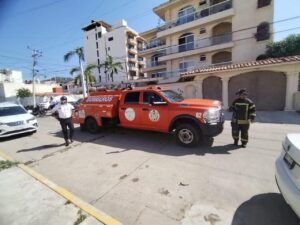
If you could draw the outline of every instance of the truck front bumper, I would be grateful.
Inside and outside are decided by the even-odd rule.
[[[203,136],[208,136],[212,137],[216,136],[222,132],[223,130],[223,126],[224,122],[220,122],[216,124],[200,124],[200,128]]]

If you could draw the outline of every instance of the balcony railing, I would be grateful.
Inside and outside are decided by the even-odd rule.
[[[175,27],[181,25],[200,19],[217,13],[227,10],[232,8],[232,0],[228,0],[211,6],[200,11],[197,11],[174,19],[166,22],[163,26],[159,27],[160,32],[161,31]]]
[[[166,42],[159,39],[154,39],[156,40],[151,40],[150,42],[146,43],[143,50],[146,50],[162,46],[166,44]]]
[[[162,66],[166,65],[166,63],[157,61],[148,61],[146,65],[146,68],[157,67],[158,66]]]
[[[194,50],[221,44],[231,42],[232,40],[232,33],[230,32],[231,33],[226,33],[221,35],[215,36],[208,38],[197,40],[196,41],[183,44],[169,47],[161,50],[158,52],[160,52],[160,56],[163,56],[177,53]]]
[[[224,62],[215,64],[208,64],[210,65],[203,63],[199,63],[193,66],[186,68],[176,70],[172,71],[164,71],[151,74],[151,78],[163,78],[165,79],[177,77],[179,78],[181,73],[182,73],[197,69],[205,69],[213,67],[227,65],[232,64],[232,62],[230,61],[226,61],[228,62]]]

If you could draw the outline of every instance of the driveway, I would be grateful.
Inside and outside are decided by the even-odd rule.
[[[49,117],[39,119],[40,128],[39,132],[31,136],[25,135],[16,139],[6,139],[0,143],[0,149],[19,161],[26,162],[32,168],[84,200],[117,219],[125,225],[147,225],[151,224],[160,225],[192,225],[196,224],[221,225],[228,224],[235,225],[262,224],[266,225],[299,224],[299,220],[280,195],[274,179],[275,161],[281,150],[281,143],[286,133],[293,132],[300,132],[300,123],[299,114],[295,113],[288,114],[280,112],[281,116],[266,112],[258,113],[259,122],[252,124],[250,131],[250,142],[246,149],[232,147],[230,122],[226,120],[224,132],[216,137],[212,147],[201,145],[197,148],[189,149],[179,147],[171,136],[159,133],[124,129],[120,128],[106,130],[96,135],[81,132],[76,128],[75,142],[69,147],[64,146],[58,122],[54,119]],[[288,118],[286,122],[277,119]]]

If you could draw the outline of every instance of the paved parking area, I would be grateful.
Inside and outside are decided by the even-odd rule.
[[[120,128],[107,130],[95,135],[80,132],[76,127],[75,143],[68,147],[64,147],[58,122],[54,119],[49,117],[39,119],[40,128],[39,132],[31,136],[26,136],[0,141],[0,149],[17,160],[25,162],[32,168],[89,203],[117,219],[125,225],[177,225],[221,224],[241,225],[248,224],[265,225],[300,224],[299,220],[286,203],[278,191],[274,178],[275,161],[281,150],[281,143],[286,133],[293,132],[300,132],[300,126],[297,121],[297,114],[293,114],[297,122],[292,120],[285,114],[284,118],[289,118],[286,124],[276,123],[276,118],[270,123],[264,123],[265,113],[260,115],[261,122],[253,124],[250,131],[250,142],[246,149],[232,147],[230,123],[226,120],[224,132],[216,138],[212,147],[202,146],[192,149],[188,149],[178,146],[171,136],[159,133],[124,129]]]

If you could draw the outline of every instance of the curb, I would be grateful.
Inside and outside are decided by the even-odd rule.
[[[56,184],[30,168],[27,166],[23,164],[18,164],[18,167],[22,169],[25,172],[45,185],[49,188],[53,190],[60,195],[71,202],[78,207],[102,223],[106,225],[122,225],[122,223],[111,217],[105,213],[99,210],[93,206],[77,197],[67,190],[61,187]],[[14,159],[4,153],[0,151],[0,157],[4,158],[5,160],[14,161],[16,161]]]

